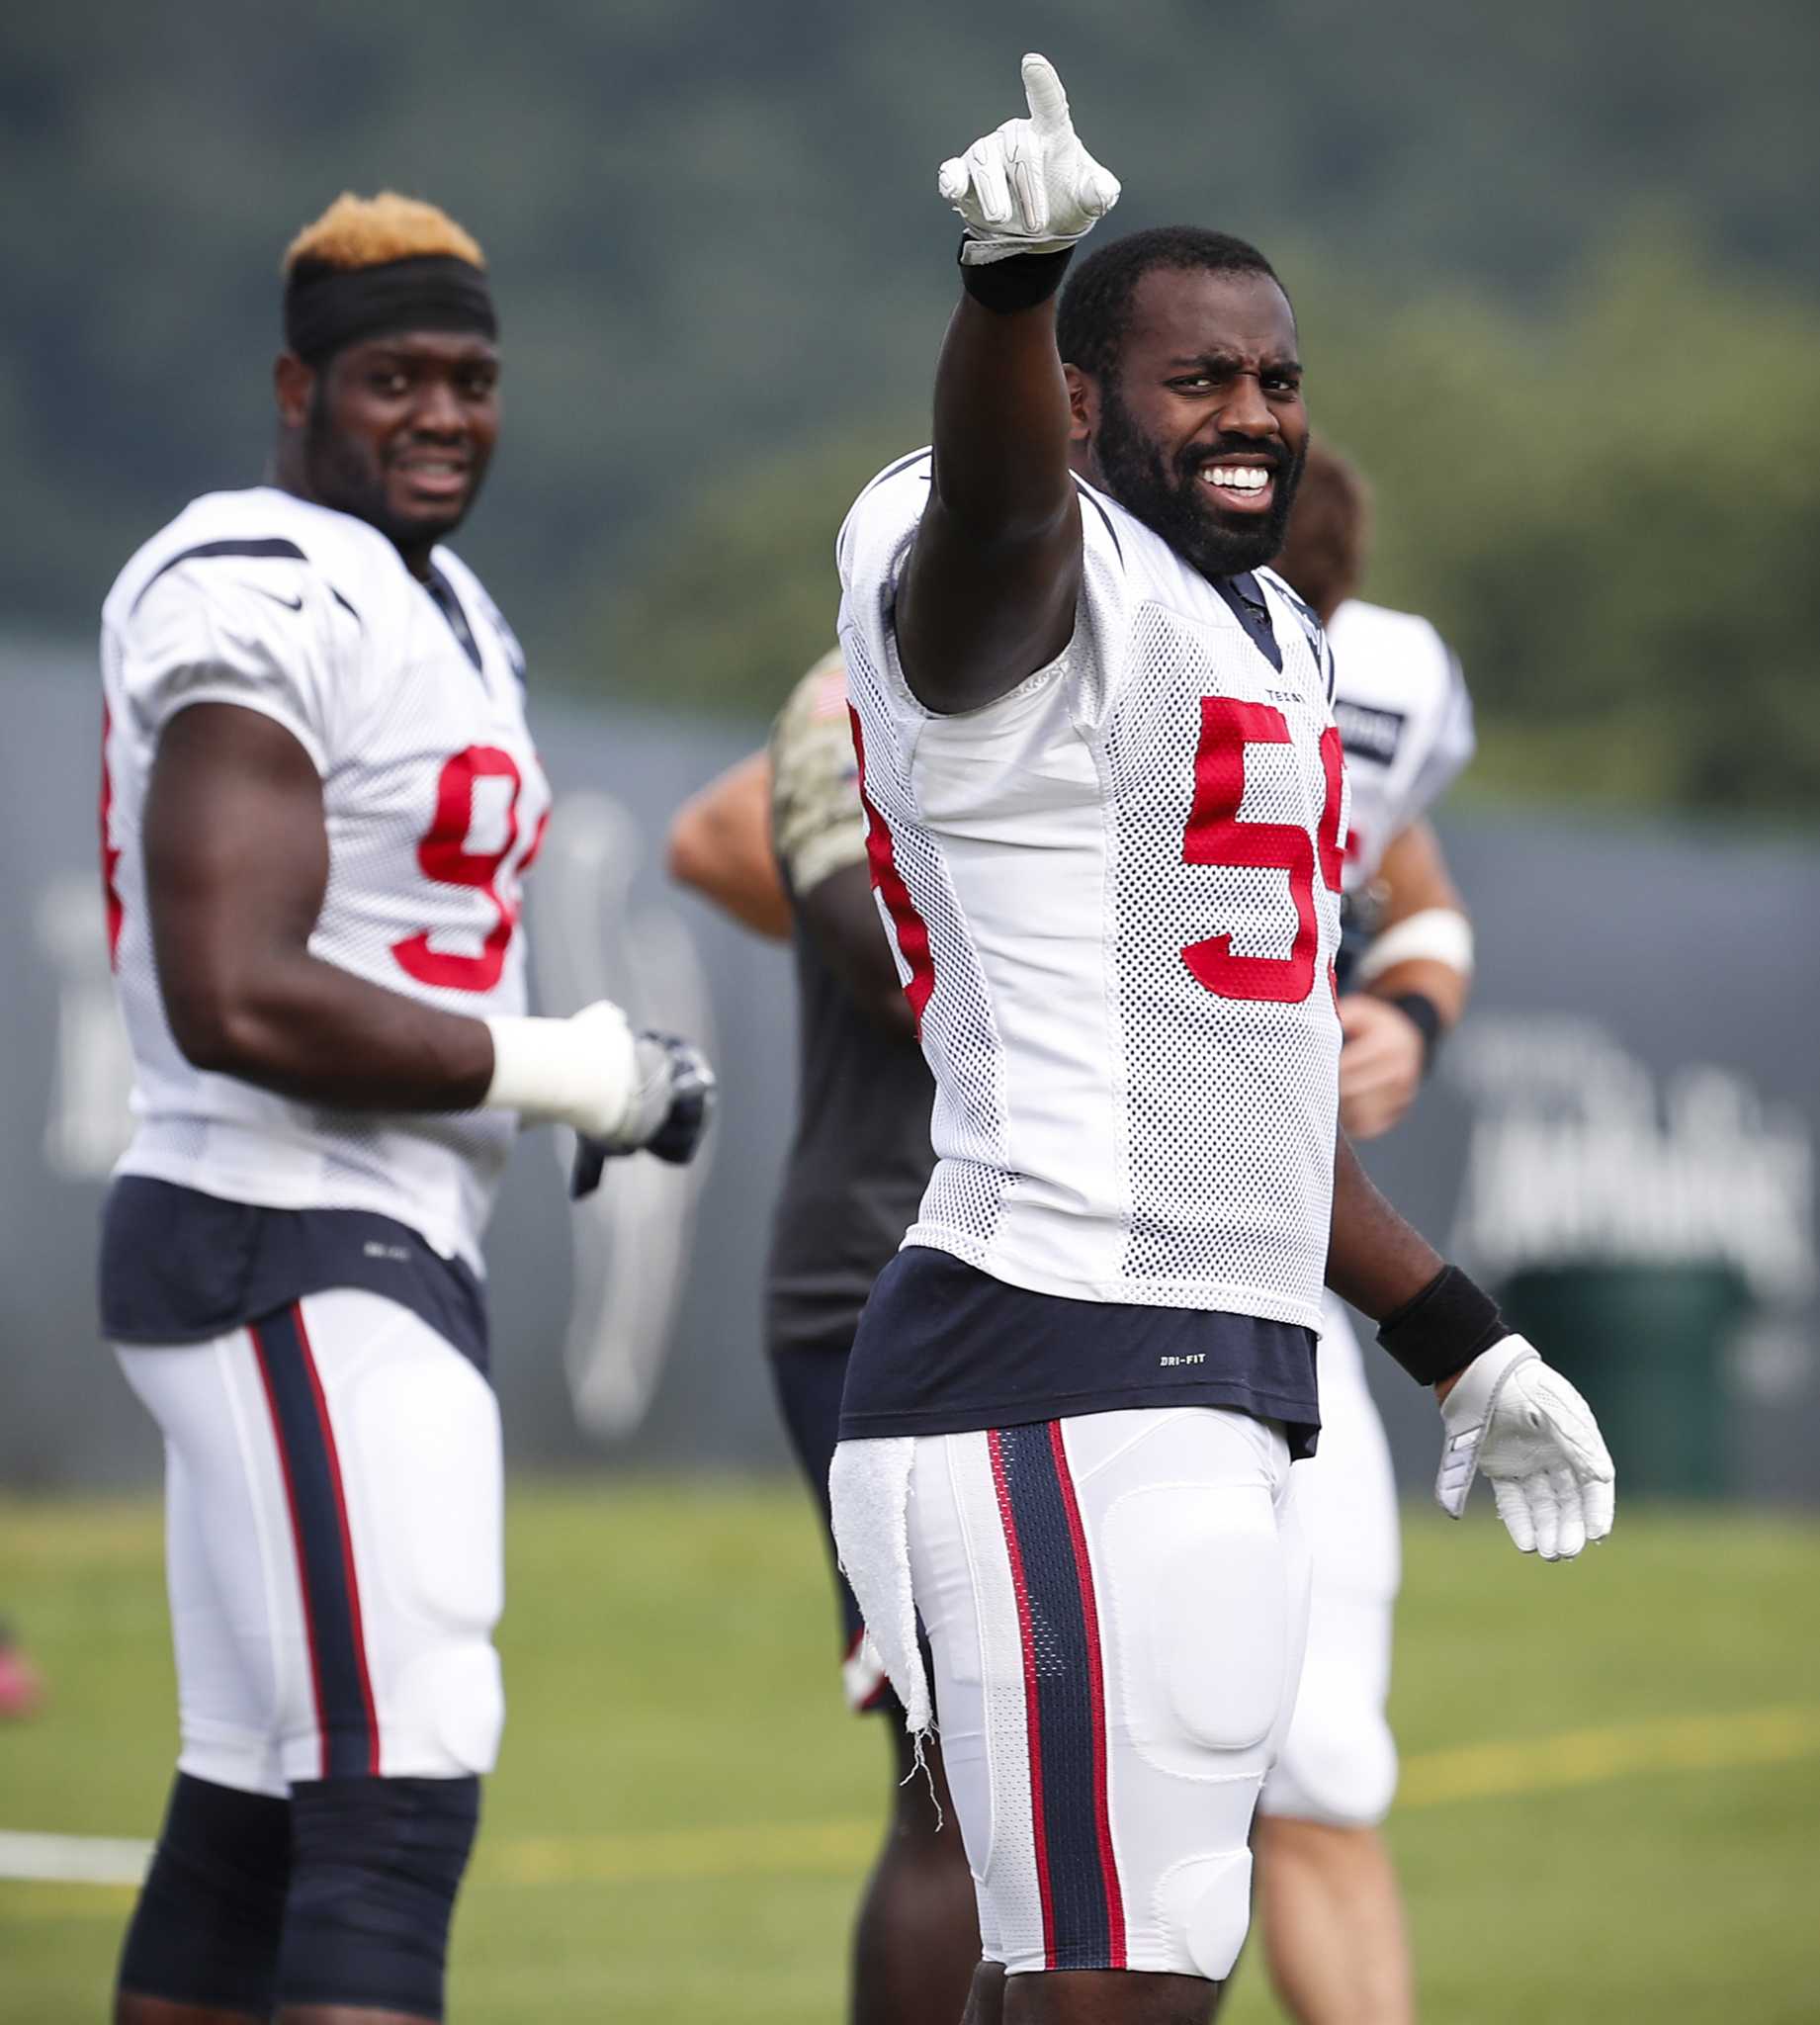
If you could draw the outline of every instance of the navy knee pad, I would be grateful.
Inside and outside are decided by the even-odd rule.
[[[155,1854],[127,1935],[119,1975],[121,1990],[179,2004],[270,2017],[274,2004],[291,1864],[291,1805],[285,1800],[235,1791],[180,1773],[175,1780]]]
[[[431,2020],[442,2019],[445,1953],[454,1904],[477,1825],[480,1781],[470,1779],[353,1778],[298,1783],[292,1792],[292,1873],[278,1981],[282,2003],[366,2007]]]

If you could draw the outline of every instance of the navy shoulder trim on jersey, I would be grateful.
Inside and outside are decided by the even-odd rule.
[[[157,569],[135,596],[131,610],[135,611],[152,586],[169,571],[192,561],[227,557],[308,562],[305,552],[288,538],[224,539],[195,546],[169,559]],[[359,612],[340,590],[331,584],[328,588],[332,597],[365,630]]]
[[[1272,570],[1267,572],[1271,582],[1277,590],[1300,616],[1307,627],[1322,631],[1320,617],[1311,604],[1276,571]]]
[[[1326,686],[1326,701],[1330,709],[1334,706],[1337,688],[1334,652],[1324,624],[1315,610],[1276,569],[1270,569],[1265,572],[1271,585],[1290,607],[1301,626]]]
[[[879,474],[865,489],[868,493],[918,461],[931,455],[929,449],[925,447],[902,458]]]
[[[1121,565],[1125,562],[1121,544],[1115,527],[1103,504],[1091,489],[1077,475],[1076,482],[1081,495],[1094,506],[1105,526]]]
[[[474,597],[491,626],[509,664],[521,688],[527,685],[527,664],[522,645],[492,599],[477,581],[474,587]]]
[[[456,589],[444,572],[432,563],[423,584],[477,672],[483,671],[482,657]]]
[[[141,587],[133,601],[133,611],[163,574],[184,564],[197,560],[224,557],[276,559],[306,561],[304,553],[297,544],[285,538],[261,538],[257,539],[224,539],[196,545],[167,560]]]

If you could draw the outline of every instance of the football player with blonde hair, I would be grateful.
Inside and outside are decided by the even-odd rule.
[[[447,1933],[504,1714],[492,1629],[502,1602],[500,1420],[488,1380],[481,1232],[519,1125],[556,1120],[582,1134],[584,1178],[609,1154],[693,1152],[712,1080],[692,1048],[640,1033],[605,1001],[563,1020],[527,1017],[520,893],[552,802],[527,724],[518,643],[475,575],[444,544],[475,502],[497,437],[498,327],[480,247],[440,210],[392,194],[340,198],[286,253],[275,448],[267,484],[199,497],[129,561],[104,606],[104,863],[111,947],[134,1065],[134,1133],[107,1200],[100,1270],[104,1330],[166,1445],[168,1573],[181,1710],[179,1773],[119,1971],[118,2025],[329,2024],[440,2019]]]

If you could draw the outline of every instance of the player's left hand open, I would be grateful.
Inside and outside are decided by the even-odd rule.
[[[1549,1560],[1574,1558],[1589,1541],[1601,1541],[1612,1530],[1615,1469],[1588,1402],[1567,1379],[1548,1365],[1522,1336],[1512,1335],[1493,1345],[1463,1370],[1440,1406],[1447,1438],[1436,1485],[1436,1501],[1451,1518],[1461,1517],[1474,1474],[1483,1472],[1492,1483],[1497,1509],[1517,1548]]]
[[[580,1134],[570,1180],[570,1197],[578,1199],[591,1193],[599,1186],[607,1159],[645,1151],[670,1164],[685,1165],[695,1156],[712,1114],[717,1085],[715,1075],[703,1051],[681,1037],[646,1031],[636,1035],[638,1086],[624,1130],[610,1141]]]
[[[1075,132],[1065,90],[1053,65],[1039,53],[1024,56],[1021,69],[1030,116],[1008,121],[940,167],[938,192],[964,219],[969,232],[961,257],[966,265],[982,265],[1021,254],[1059,252],[1071,246],[1118,202],[1120,183],[1087,153]]]

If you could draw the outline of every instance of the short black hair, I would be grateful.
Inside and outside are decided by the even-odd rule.
[[[1057,334],[1061,358],[1107,385],[1116,381],[1120,348],[1129,325],[1133,300],[1142,278],[1156,268],[1260,275],[1283,287],[1271,264],[1257,248],[1232,235],[1195,226],[1174,225],[1138,230],[1104,244],[1074,267],[1060,300]]]

